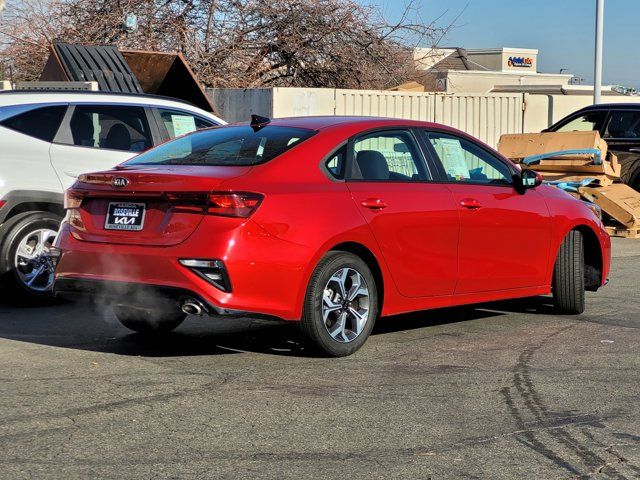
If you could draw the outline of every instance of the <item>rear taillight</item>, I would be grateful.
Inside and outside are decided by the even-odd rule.
[[[174,212],[181,213],[196,213],[222,216],[246,218],[250,216],[258,207],[263,199],[262,195],[248,192],[222,192],[202,193],[180,192],[173,192],[163,194],[167,200],[172,206]]]
[[[0,208],[1,208],[7,203],[6,200],[0,200]]]
[[[69,209],[75,209],[80,208],[83,199],[83,195],[81,192],[69,189],[65,192],[64,203],[64,208],[68,210]]]
[[[207,214],[235,217],[240,217],[244,218],[248,217],[257,209],[261,202],[263,197],[259,194],[242,192],[243,193],[209,193]]]

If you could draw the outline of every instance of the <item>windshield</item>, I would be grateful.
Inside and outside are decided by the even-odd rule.
[[[316,132],[312,130],[268,125],[255,131],[251,126],[239,126],[221,127],[195,132],[159,146],[131,159],[123,164],[124,166],[145,165],[190,165],[213,166],[250,166],[266,162],[276,157],[296,145],[311,137]]]

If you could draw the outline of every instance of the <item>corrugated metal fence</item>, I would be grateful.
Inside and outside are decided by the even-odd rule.
[[[495,147],[501,135],[505,133],[519,133],[523,131],[523,94],[489,94],[471,95],[363,90],[288,88],[271,88],[267,89],[212,89],[210,94],[222,117],[229,122],[247,120],[252,112],[272,117],[323,115],[358,115],[392,117],[435,122],[456,127]]]

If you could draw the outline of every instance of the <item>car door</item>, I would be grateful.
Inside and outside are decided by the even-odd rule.
[[[143,106],[99,104],[80,104],[70,108],[50,150],[51,162],[65,189],[71,186],[81,173],[110,169],[137,154],[153,146],[153,140],[145,109]]]
[[[440,177],[453,194],[460,221],[460,236],[458,246],[458,281],[455,291],[456,295],[490,291],[501,291],[549,284],[550,279],[545,277],[549,258],[551,241],[551,225],[550,216],[545,202],[541,195],[533,189],[520,192],[514,188],[512,167],[495,153],[475,142],[461,136],[437,131],[425,131],[429,151],[437,159]]]
[[[37,104],[33,105],[19,105],[0,109],[0,177],[0,197],[9,190],[33,190],[61,192],[61,185],[50,161],[51,142],[59,129],[68,107],[67,104]]]
[[[413,132],[408,129],[377,130],[351,139],[348,145],[347,166],[347,185],[357,206],[370,226],[399,292],[406,297],[426,297],[452,294],[457,280],[457,246],[459,230],[459,221],[451,192],[443,185],[432,181],[433,177],[425,161],[421,150]],[[336,167],[328,164],[330,171]]]
[[[202,129],[217,126],[218,124],[210,120],[184,110],[164,107],[152,107],[151,110],[155,117],[160,135],[163,141],[175,139],[176,137]]]

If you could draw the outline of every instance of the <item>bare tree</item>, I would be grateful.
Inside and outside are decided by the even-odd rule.
[[[16,78],[31,79],[39,75],[51,41],[56,38],[69,42],[92,44],[113,44],[119,47],[165,51],[182,51],[206,86],[225,87],[295,86],[358,88],[385,88],[399,84],[414,76],[413,47],[417,45],[435,46],[447,29],[421,20],[418,10],[410,3],[404,6],[399,20],[393,23],[386,21],[378,11],[349,0],[26,0],[8,0],[13,22],[0,24],[0,33],[5,39],[0,49],[3,60],[12,68]],[[139,28],[130,34],[121,27],[126,13],[136,14]]]

